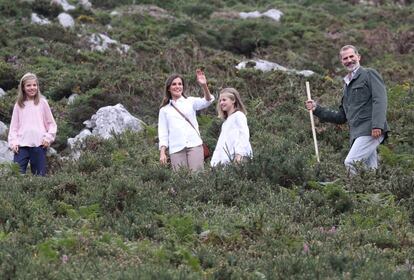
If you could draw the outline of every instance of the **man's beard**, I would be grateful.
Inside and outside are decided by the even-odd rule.
[[[348,71],[351,72],[358,68],[359,67],[359,63],[357,62],[352,62],[354,63],[347,65],[349,66],[345,66]]]

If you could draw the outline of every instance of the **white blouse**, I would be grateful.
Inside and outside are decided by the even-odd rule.
[[[239,154],[244,157],[252,157],[252,150],[251,145],[249,141],[249,129],[247,123],[247,119],[244,113],[240,111],[237,111],[232,114],[223,122],[220,135],[214,152],[211,161],[211,166],[215,166],[219,164],[226,164],[232,162],[234,159],[236,154]]]
[[[196,97],[181,97],[175,101],[170,100],[170,103],[160,109],[159,113],[158,126],[159,148],[163,146],[169,148],[169,154],[178,152],[187,147],[195,147],[201,145],[203,142],[198,133],[199,129],[196,115],[196,111],[206,108],[214,101],[214,96],[210,96],[212,100],[208,101],[204,98]],[[172,102],[191,122],[197,131],[171,106]]]

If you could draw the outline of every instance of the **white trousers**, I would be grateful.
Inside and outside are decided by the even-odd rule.
[[[357,173],[355,166],[356,162],[361,162],[370,169],[376,169],[378,166],[378,161],[377,148],[383,140],[385,136],[381,135],[378,139],[371,136],[361,136],[356,139],[353,144],[344,162],[345,165],[349,172],[353,175]]]

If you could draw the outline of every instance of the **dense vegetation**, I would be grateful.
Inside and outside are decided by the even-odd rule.
[[[49,100],[59,127],[58,138],[54,146],[62,155],[66,153],[66,139],[79,133],[83,122],[103,106],[121,103],[133,114],[146,122],[146,129],[139,133],[129,132],[107,141],[92,137],[79,161],[73,162],[50,158],[50,175],[45,178],[18,175],[15,165],[1,167],[0,190],[0,274],[2,279],[150,279],[154,278],[275,279],[412,279],[414,274],[414,97],[413,93],[414,37],[414,8],[411,1],[371,1],[376,5],[362,5],[359,1],[221,0],[166,1],[162,0],[93,0],[93,10],[78,8],[69,12],[76,20],[76,28],[64,29],[55,19],[62,9],[51,5],[49,0],[27,1],[0,0],[0,85],[8,94],[0,100],[0,120],[6,123],[10,121],[18,80],[24,72],[33,71],[40,77],[42,92]],[[197,67],[204,68],[212,91],[216,94],[221,87],[231,86],[239,89],[247,106],[254,159],[241,165],[194,174],[183,171],[174,173],[158,164],[156,128],[158,110],[166,77],[173,72],[182,73],[189,81],[191,95],[198,95],[194,72]],[[377,69],[386,80],[389,101],[388,118],[392,131],[388,143],[380,148],[381,167],[373,172],[362,171],[353,179],[347,178],[342,162],[348,150],[348,127],[317,122],[321,164],[315,161],[308,114],[303,105],[305,98],[305,77],[277,71],[263,73],[254,69],[236,70],[235,65],[247,58],[258,58],[276,62],[289,68],[314,70],[317,74],[309,78],[313,96],[324,104],[335,107],[340,98],[343,72],[337,57],[338,48],[350,43],[360,47],[363,65]],[[103,52],[91,51],[86,37],[93,33],[106,33],[112,38],[131,47],[127,53],[121,53],[114,48]],[[221,125],[212,107],[199,115],[203,139],[214,149]],[[244,20],[233,18],[234,12],[265,11],[273,7],[285,13],[279,23],[266,18]],[[138,4],[154,4],[167,12],[156,17],[144,13]],[[37,25],[29,23],[32,11],[53,21],[51,25]],[[67,105],[67,98],[74,93],[80,94],[74,104]],[[110,15],[115,8],[122,16]]]

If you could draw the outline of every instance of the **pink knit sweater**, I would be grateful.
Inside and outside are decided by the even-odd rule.
[[[28,100],[24,102],[24,107],[22,108],[16,103],[14,107],[9,131],[8,140],[9,146],[17,145],[21,147],[37,147],[41,145],[43,140],[52,143],[55,139],[57,130],[57,126],[48,103],[45,98],[40,98],[39,104],[35,105],[33,100]]]

